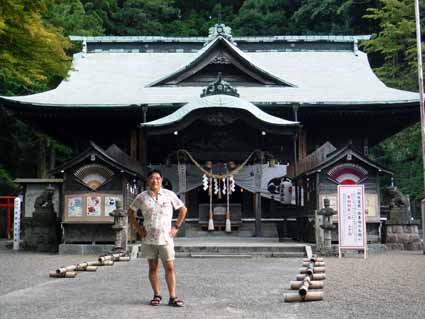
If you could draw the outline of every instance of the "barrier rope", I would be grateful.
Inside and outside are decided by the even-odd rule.
[[[244,161],[241,165],[234,169],[225,173],[225,174],[218,175],[220,174],[214,174],[203,168],[201,164],[199,164],[187,150],[179,150],[178,149],[177,154],[182,153],[186,155],[198,169],[202,171],[206,176],[217,179],[227,178],[236,174],[244,168],[251,158],[254,155],[261,151],[257,150],[253,151]]]

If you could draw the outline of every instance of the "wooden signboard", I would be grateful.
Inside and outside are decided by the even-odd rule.
[[[341,259],[341,250],[345,249],[348,250],[363,250],[364,254],[364,258],[366,258],[367,254],[366,228],[365,213],[365,200],[364,185],[338,185],[338,194],[337,198],[338,212],[339,249],[339,256]]]

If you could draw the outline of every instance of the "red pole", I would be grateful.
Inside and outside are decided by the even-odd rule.
[[[10,241],[11,237],[11,212],[10,199],[8,199],[6,200],[7,208],[7,237]]]

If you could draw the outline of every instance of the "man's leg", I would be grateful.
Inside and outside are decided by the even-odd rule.
[[[170,298],[172,298],[176,297],[176,278],[174,264],[174,260],[170,260],[166,261],[163,261],[163,264],[165,272],[165,276],[168,288]]]
[[[149,279],[155,296],[156,295],[160,295],[160,286],[159,277],[158,270],[159,272],[158,262],[158,258],[154,258],[156,259],[148,259],[149,267]]]

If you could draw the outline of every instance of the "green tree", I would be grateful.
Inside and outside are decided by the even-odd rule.
[[[99,17],[102,21],[102,25],[104,29],[104,33],[107,35],[113,35],[114,25],[113,17],[119,9],[117,0],[81,0],[81,2],[84,6],[86,13]]]
[[[37,1],[19,0],[2,0],[0,7],[0,95],[15,94],[26,94],[51,88],[66,76],[70,63],[64,49],[70,48],[70,42],[54,27],[45,25],[40,14],[45,12],[50,1],[44,0]],[[27,177],[36,177],[38,147],[38,141],[43,138],[51,142],[52,147],[58,143],[34,130],[4,110],[0,108],[0,193],[9,193],[17,190],[12,181],[16,176]],[[62,147],[57,146],[60,155]]]
[[[377,74],[387,85],[398,88],[414,90],[417,90],[417,62],[414,1],[406,0],[381,0],[382,8],[370,8],[365,18],[373,20],[379,25],[380,30],[372,36],[371,40],[364,43],[363,47],[367,52],[378,54],[382,59],[383,63],[379,66],[375,68]],[[420,11],[424,11],[422,6]]]
[[[374,158],[385,166],[393,170],[395,174],[395,180],[396,184],[404,194],[410,194],[412,198],[417,198],[423,191],[422,155],[421,152],[421,141],[420,124],[418,123],[410,127],[387,139],[383,142],[373,148],[371,154]],[[388,186],[388,182],[384,184]]]
[[[2,155],[0,159],[0,194],[8,193],[16,189],[16,185],[13,184],[13,179],[19,177],[37,177],[38,161],[40,153],[40,141],[44,141],[50,149],[54,149],[56,153],[56,158],[58,165],[73,156],[71,149],[52,138],[42,133],[35,130],[25,123],[19,120],[6,110],[0,107],[0,154]]]
[[[378,25],[379,30],[362,46],[367,52],[378,56],[381,64],[376,67],[375,71],[382,81],[388,85],[399,89],[417,90],[417,61],[414,2],[409,0],[380,0],[381,4],[378,8],[370,8],[365,18],[372,20]],[[395,172],[396,183],[402,191],[416,198],[423,190],[423,180],[421,146],[420,126],[418,122],[417,124],[402,131],[394,136],[387,139],[372,149],[372,154],[375,158]],[[422,17],[424,12],[421,6]]]
[[[375,8],[379,3],[375,0],[309,0],[305,1],[301,1],[299,7],[290,18],[291,32],[309,34],[360,34],[369,33],[375,30],[374,25],[369,21],[362,18],[368,8]]]
[[[184,36],[204,36],[208,35],[208,29],[216,23],[223,23],[233,28],[234,28],[233,22],[238,12],[244,1],[242,0],[226,0],[216,1],[208,0],[204,1],[190,0],[176,0],[174,4],[179,13],[179,35]]]
[[[44,20],[50,24],[61,29],[63,34],[66,36],[70,35],[93,36],[102,35],[104,34],[103,21],[95,12],[87,12],[80,0],[57,0],[49,4],[47,12],[43,16]]]
[[[173,2],[172,0],[126,0],[122,2],[122,7],[113,14],[112,17],[114,24],[112,27],[111,33],[115,35],[124,35],[133,36],[140,35],[168,35],[174,31],[174,22],[178,17],[178,10],[172,6]]]
[[[7,171],[0,166],[0,194],[5,195],[12,195],[17,193],[19,188],[18,186],[13,180]]]
[[[0,95],[28,93],[47,89],[66,76],[71,61],[63,49],[70,48],[70,42],[54,28],[44,24],[41,15],[47,8],[48,0],[33,1],[23,0],[3,0],[0,9]]]
[[[235,31],[235,34],[248,36],[265,35],[273,35],[286,34],[288,30],[288,10],[287,5],[288,1],[284,0],[246,0],[240,9],[238,14],[233,23]]]

